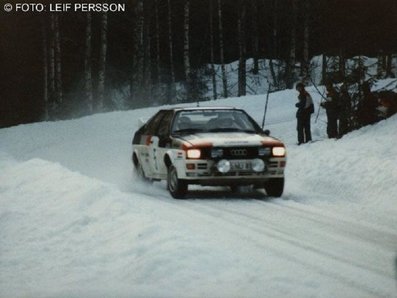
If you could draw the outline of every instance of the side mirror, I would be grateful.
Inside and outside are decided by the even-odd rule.
[[[270,136],[270,130],[266,129],[265,131],[264,129],[264,133],[266,136]]]

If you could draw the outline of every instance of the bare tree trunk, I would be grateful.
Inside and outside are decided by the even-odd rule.
[[[339,57],[339,75],[341,80],[344,81],[345,81],[346,72],[345,69],[346,68],[345,63],[346,59],[345,55],[345,51],[341,48],[340,50]]]
[[[98,81],[97,94],[98,92],[98,103],[97,110],[102,111],[104,107],[105,89],[106,69],[107,47],[107,39],[108,21],[108,17],[107,12],[103,12],[101,19],[101,29],[100,36],[101,40],[99,60]]]
[[[47,121],[49,120],[49,104],[48,87],[49,89],[48,80],[48,42],[46,26],[46,19],[43,19],[42,24],[42,38],[43,60],[43,90],[44,112],[44,120]]]
[[[239,6],[238,21],[238,33],[239,55],[239,59],[238,80],[238,96],[246,96],[246,52],[245,29],[246,9],[246,5],[244,0],[240,1],[241,5]]]
[[[303,77],[306,79],[310,76],[309,73],[309,68],[310,64],[309,57],[309,48],[310,30],[309,32],[310,26],[309,22],[310,18],[310,5],[309,0],[305,0],[304,5],[305,9],[304,10],[304,22],[303,43],[303,63],[301,64]]]
[[[159,9],[158,4],[159,6],[159,0],[155,0],[154,9],[155,7],[155,31],[156,51],[156,82],[157,86],[156,91],[156,97],[160,97],[161,75],[161,69],[160,62],[161,64],[160,55],[160,37],[159,16]]]
[[[259,70],[259,49],[258,18],[258,9],[257,0],[250,0],[251,4],[252,28],[252,41],[253,59],[254,65],[253,70],[253,74],[258,74]]]
[[[384,69],[383,64],[383,51],[380,51],[377,56],[377,77],[378,79],[383,78]]]
[[[55,30],[55,18],[54,14],[52,14],[50,20],[51,37],[50,46],[50,57],[49,55],[50,62],[49,60],[50,66],[49,70],[50,90],[49,98],[50,100],[50,107],[51,115],[54,116],[54,113],[56,109],[56,96],[55,91],[56,93],[55,84],[55,38],[54,34]]]
[[[214,35],[213,16],[213,0],[209,0],[209,16],[210,36],[210,55],[211,71],[212,83],[213,95],[213,99],[217,99],[217,91],[216,74],[214,62]]]
[[[293,73],[296,62],[296,40],[297,10],[297,0],[292,0],[292,24],[290,36],[290,47],[289,56],[286,68],[286,82],[287,88],[291,88],[293,83]]]
[[[327,75],[327,58],[325,54],[323,54],[322,57],[322,84],[325,84],[327,77],[326,79]]]
[[[186,88],[188,98],[190,97],[191,89],[191,71],[190,61],[190,57],[189,30],[189,25],[190,19],[189,21],[190,13],[190,0],[185,0],[184,11],[184,45],[183,49],[184,65]]]
[[[145,20],[145,27],[146,27],[145,31],[144,42],[144,92],[144,98],[151,102],[152,99],[152,78],[151,80],[152,73],[151,52],[151,48],[150,29],[151,25],[149,20]]]
[[[221,68],[222,74],[223,90],[223,94],[226,99],[228,96],[228,91],[227,80],[226,71],[224,63],[224,55],[223,34],[223,30],[222,9],[222,0],[218,0],[218,19],[219,39],[219,44]]]
[[[277,87],[278,88],[280,87],[279,84],[274,67],[273,60],[279,56],[278,48],[278,0],[273,0],[272,5],[273,13],[272,44],[272,50],[271,57],[269,62],[269,66],[273,80],[273,85]]]
[[[55,60],[56,82],[56,89],[58,108],[62,105],[63,101],[62,81],[61,50],[60,38],[59,17],[60,16],[56,15],[54,16],[55,34]]]
[[[134,44],[134,51],[133,68],[131,81],[130,88],[131,100],[131,104],[134,108],[142,95],[143,86],[144,82],[143,75],[144,77],[144,21],[144,6],[143,0],[138,0],[136,4],[135,11],[135,19]]]
[[[390,53],[389,52],[386,56],[386,77],[393,77],[392,70],[392,54]]]
[[[86,21],[85,44],[85,57],[84,61],[85,75],[85,97],[87,102],[88,112],[91,114],[93,111],[93,100],[92,67],[92,47],[91,43],[92,37],[92,17],[91,12],[87,12],[86,17]]]
[[[168,0],[168,33],[169,53],[170,73],[171,79],[171,83],[170,81],[168,100],[171,104],[176,102],[176,92],[175,79],[175,75],[173,53],[173,40],[172,19],[172,13],[171,2],[172,1]]]

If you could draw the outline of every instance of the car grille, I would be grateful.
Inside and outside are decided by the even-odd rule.
[[[241,148],[239,149],[230,149],[229,151],[231,156],[236,156],[243,157],[247,156],[247,149]]]
[[[246,158],[254,158],[258,156],[258,147],[236,147],[232,148],[223,148],[223,158],[235,159]]]
[[[207,159],[211,158],[211,150],[214,149],[222,149],[223,153],[221,157],[219,158],[232,159],[250,159],[259,157],[259,156],[258,152],[260,148],[262,149],[265,147],[261,147],[253,146],[251,147],[223,147],[205,148],[201,149],[202,153],[202,159]],[[266,158],[270,156],[267,154],[260,157]]]

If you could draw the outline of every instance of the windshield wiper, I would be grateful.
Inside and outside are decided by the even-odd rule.
[[[235,132],[239,130],[235,128],[212,128],[214,129],[209,129],[208,132]]]
[[[208,130],[210,132],[241,132],[252,133],[256,133],[256,131],[252,130],[247,130],[235,128],[216,128]]]
[[[203,131],[202,129],[192,128],[185,128],[187,129],[182,129],[176,130],[171,133],[176,134],[188,134],[200,132],[204,132]]]

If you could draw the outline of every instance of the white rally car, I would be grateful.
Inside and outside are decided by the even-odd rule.
[[[284,144],[279,140],[269,136],[258,125],[244,110],[225,107],[174,108],[161,110],[136,132],[133,139],[132,161],[139,176],[146,181],[167,180],[168,190],[174,198],[182,198],[186,195],[189,184],[208,185],[223,185],[235,190],[241,185],[252,185],[258,188],[265,188],[268,195],[278,197],[282,195],[284,187],[284,171],[286,164],[286,152]]]

